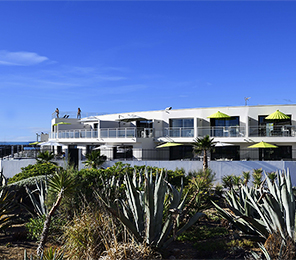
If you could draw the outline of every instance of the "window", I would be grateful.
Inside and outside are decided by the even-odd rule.
[[[187,128],[193,128],[194,126],[194,119],[192,118],[184,118],[182,119],[170,119],[169,123],[170,127]]]
[[[182,119],[170,119],[169,124],[170,125],[169,134],[170,137],[194,137],[194,119],[192,118],[184,118]]]

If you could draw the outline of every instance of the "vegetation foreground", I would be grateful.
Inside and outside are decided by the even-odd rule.
[[[132,167],[128,164],[118,163],[108,169],[98,169],[104,160],[99,156],[89,156],[86,165],[92,167],[78,171],[71,167],[63,169],[51,163],[50,154],[42,154],[36,164],[23,168],[21,173],[8,180],[1,176],[0,207],[0,259],[125,259],[295,259],[295,201],[289,172],[265,173],[260,169],[254,169],[253,173],[245,172],[240,176],[229,175],[223,177],[222,185],[214,185],[216,175],[207,168],[186,175],[183,169],[172,171],[149,167]]]

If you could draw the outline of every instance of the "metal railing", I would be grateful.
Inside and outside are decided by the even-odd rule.
[[[266,125],[267,126],[263,126],[249,127],[249,136],[252,137],[295,137],[296,135],[296,130],[295,126],[289,125],[280,126],[276,126]]]
[[[84,138],[153,138],[154,136],[154,129],[152,128],[137,128],[133,127],[135,128],[109,128],[93,129],[89,130],[85,129],[77,130],[59,130],[58,132],[54,132],[50,133],[50,138],[53,139],[66,139],[79,138],[77,139]]]
[[[245,127],[235,126],[216,126],[214,127],[197,127],[197,135],[198,137],[202,137],[208,135],[211,137],[245,137],[246,134]]]
[[[180,138],[187,137],[194,137],[194,128],[192,127],[171,127],[169,128],[165,128],[164,131],[164,136]]]

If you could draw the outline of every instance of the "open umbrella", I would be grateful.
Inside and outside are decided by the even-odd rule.
[[[264,149],[273,148],[278,148],[278,146],[268,143],[267,143],[263,141],[262,141],[258,143],[250,146],[247,148],[260,148]],[[264,160],[264,150],[262,150],[262,160]]]
[[[37,145],[44,146],[64,146],[65,148],[66,145],[59,143],[53,140],[51,140],[46,142],[40,143]]]
[[[278,110],[275,111],[275,112],[266,117],[265,118],[265,119],[270,120],[278,120],[289,119],[291,118],[287,115],[283,113]]]
[[[249,148],[278,148],[278,146],[268,143],[267,143],[263,141],[262,141],[258,143],[250,146],[247,147]]]
[[[230,118],[230,116],[219,111],[207,117],[208,118],[222,119],[225,118],[223,119],[227,118]]]
[[[183,144],[171,142],[169,142],[156,146],[156,148],[161,148],[170,147],[183,145]]]

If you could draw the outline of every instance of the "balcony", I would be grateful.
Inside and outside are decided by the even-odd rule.
[[[50,138],[53,139],[81,139],[104,138],[153,138],[154,136],[154,129],[152,128],[103,128],[101,129],[96,129],[88,130],[84,129],[76,130],[60,130],[57,132],[53,132],[50,134]]]
[[[197,130],[197,135],[198,137],[202,137],[208,135],[211,137],[244,137],[246,133],[245,131],[245,127],[235,126],[216,126],[214,127],[198,127]]]
[[[250,127],[249,130],[249,136],[252,137],[295,137],[296,135],[296,130],[295,126],[289,125],[277,126],[265,125],[267,126],[262,126]]]
[[[170,137],[181,138],[193,138],[194,136],[194,128],[180,127],[173,127],[169,128],[165,128],[164,131],[164,136]]]

